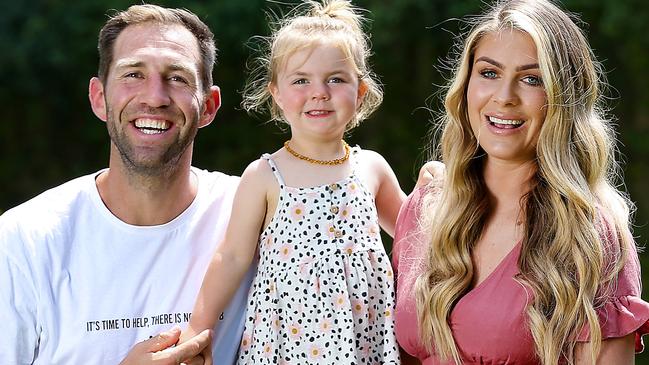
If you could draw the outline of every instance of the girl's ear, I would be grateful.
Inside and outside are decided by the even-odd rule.
[[[105,122],[107,121],[107,111],[106,104],[105,100],[104,87],[102,83],[97,77],[92,77],[89,83],[89,100],[94,114],[101,120]]]
[[[357,103],[360,105],[364,99],[364,98],[366,94],[369,89],[368,85],[362,80],[359,80],[358,92],[357,99]]]
[[[277,85],[270,81],[267,87],[272,97],[274,102],[278,105],[279,108],[283,110],[283,104],[281,94]]]

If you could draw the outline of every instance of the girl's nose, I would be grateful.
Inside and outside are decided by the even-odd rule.
[[[330,96],[329,90],[326,84],[314,84],[313,88],[312,97],[313,99],[320,100],[329,100]]]

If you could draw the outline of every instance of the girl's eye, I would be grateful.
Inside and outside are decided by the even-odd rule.
[[[544,84],[543,83],[540,77],[529,75],[530,76],[526,76],[521,80],[527,84],[531,85],[532,86],[541,86]]]
[[[305,79],[298,79],[294,81],[291,83],[295,85],[301,85],[306,84],[309,82]]]
[[[482,70],[484,71],[480,71],[480,75],[481,75],[486,78],[490,79],[494,79],[497,77],[497,73],[495,71],[491,70]]]
[[[329,83],[344,83],[344,80],[342,78],[338,77],[331,77],[333,78],[329,79]]]

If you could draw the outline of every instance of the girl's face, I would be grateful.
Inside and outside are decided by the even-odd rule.
[[[347,124],[351,121],[360,105],[365,89],[359,81],[356,71],[352,63],[339,48],[331,44],[321,44],[298,51],[288,57],[283,68],[278,71],[276,82],[269,85],[271,93],[276,103],[282,111],[284,117],[290,125],[293,138],[301,136],[318,139],[341,139],[346,129]]]
[[[536,147],[541,127],[545,121],[547,99],[538,63],[537,50],[532,38],[525,32],[507,29],[498,32],[486,34],[479,42],[475,51],[467,92],[467,106],[471,127],[478,142],[488,155],[488,161],[493,159],[511,162],[532,162],[536,156]]]

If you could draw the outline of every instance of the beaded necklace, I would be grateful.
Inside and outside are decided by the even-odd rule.
[[[342,141],[345,154],[343,157],[337,159],[329,160],[319,160],[308,157],[301,154],[292,149],[289,145],[289,141],[284,142],[284,148],[292,155],[297,158],[313,164],[324,165],[338,165],[342,164],[349,159],[350,149],[349,145],[343,140]]]

